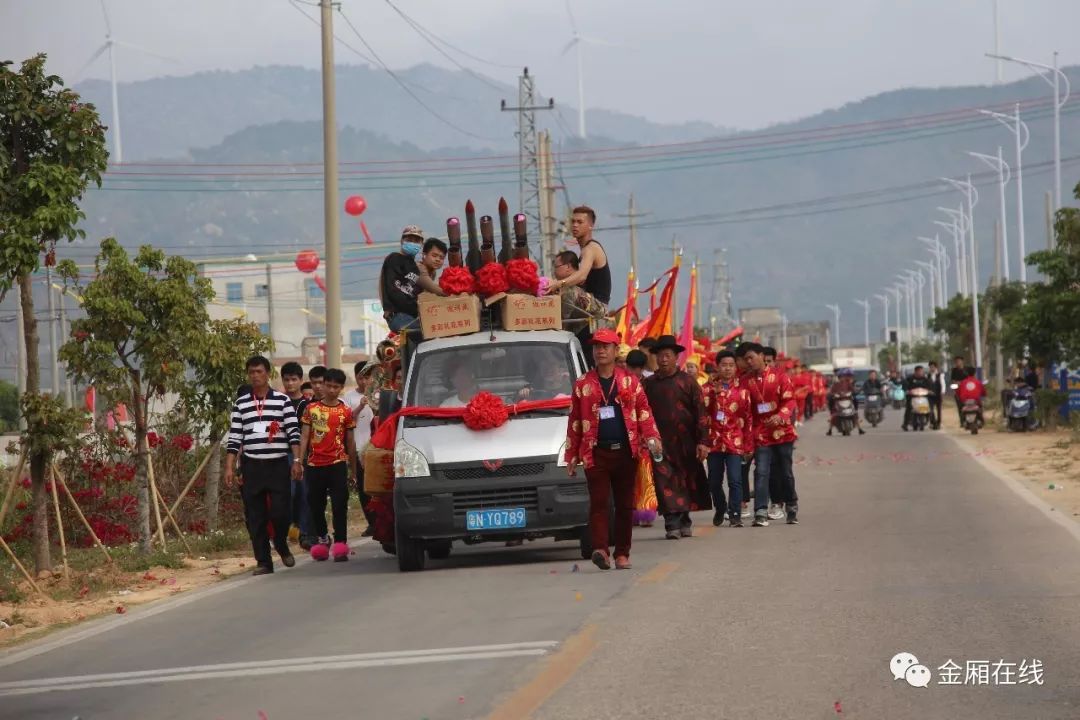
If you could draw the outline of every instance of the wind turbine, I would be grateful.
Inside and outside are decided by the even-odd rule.
[[[113,145],[113,154],[116,163],[122,163],[122,150],[119,109],[115,51],[116,46],[121,46],[163,59],[172,62],[178,62],[173,58],[167,57],[141,47],[113,38],[110,21],[105,0],[100,0],[106,28],[105,42],[95,52],[85,64],[79,74],[81,74],[100,57],[107,52],[109,57],[111,90],[112,118],[111,125]]]
[[[572,31],[572,38],[563,48],[561,55],[565,56],[570,50],[576,49],[577,74],[578,86],[579,122],[579,138],[586,139],[585,101],[583,78],[583,44],[589,44],[612,47],[619,47],[616,44],[594,38],[583,36],[579,33],[572,10],[570,0],[566,0],[566,7]]]

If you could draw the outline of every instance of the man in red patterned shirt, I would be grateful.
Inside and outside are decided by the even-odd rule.
[[[592,562],[602,569],[610,569],[608,514],[612,493],[615,501],[615,539],[614,562],[616,570],[631,568],[629,557],[632,536],[637,460],[651,453],[655,459],[662,450],[659,434],[643,389],[635,376],[615,365],[620,338],[614,330],[600,329],[590,338],[596,366],[577,381],[574,388],[564,457],[569,475],[575,476],[578,465],[584,465],[590,499],[589,530],[593,547]]]
[[[710,422],[708,469],[709,482],[715,508],[713,522],[714,526],[720,526],[723,521],[725,502],[723,492],[723,482],[725,471],[728,479],[729,497],[726,504],[730,527],[742,527],[741,513],[742,501],[742,468],[744,459],[748,460],[753,451],[752,430],[752,403],[749,392],[736,377],[735,353],[725,350],[717,354],[719,378],[712,385],[709,401],[707,405]]]
[[[762,346],[752,343],[744,352],[752,373],[746,381],[754,407],[753,425],[755,449],[755,527],[768,526],[769,480],[773,465],[778,463],[780,472],[779,481],[780,497],[772,498],[774,503],[786,505],[787,524],[797,524],[798,500],[793,472],[793,448],[797,435],[794,424],[797,407],[790,378],[778,368],[767,366]]]

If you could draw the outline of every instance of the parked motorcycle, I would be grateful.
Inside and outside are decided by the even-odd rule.
[[[1010,432],[1027,432],[1035,429],[1034,406],[1034,393],[1028,386],[1022,386],[1016,388],[1011,394],[1006,412],[1007,427]]]
[[[974,435],[978,433],[979,429],[983,426],[983,415],[981,403],[978,400],[970,399],[965,401],[961,409],[961,415],[963,419],[963,427]]]
[[[899,384],[895,384],[890,391],[890,395],[893,409],[904,409],[906,397],[903,386]]]
[[[834,401],[834,425],[845,437],[850,435],[856,426],[856,411],[853,394],[849,392],[837,395]]]
[[[870,423],[872,427],[876,427],[882,420],[884,410],[882,396],[876,392],[867,393],[864,403],[864,416],[866,421]]]
[[[915,387],[912,391],[911,408],[912,414],[911,418],[913,429],[917,431],[924,431],[930,420],[931,407],[930,402],[930,391],[925,388]]]

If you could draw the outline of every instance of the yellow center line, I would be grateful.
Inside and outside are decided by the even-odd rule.
[[[529,717],[549,698],[568,681],[593,651],[596,645],[596,625],[587,625],[580,631],[566,640],[558,651],[546,659],[543,669],[528,683],[515,691],[497,706],[489,716],[489,720],[522,720]]]
[[[661,582],[679,567],[679,564],[674,562],[661,562],[644,575],[639,578],[637,582],[640,584],[653,584]]]

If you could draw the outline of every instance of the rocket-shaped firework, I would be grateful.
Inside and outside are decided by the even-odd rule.
[[[489,262],[495,262],[496,256],[494,242],[494,227],[492,217],[486,215],[481,217],[480,222],[481,248],[480,246],[481,260],[481,266]]]
[[[455,217],[451,217],[446,222],[448,242],[449,242],[448,255],[448,259],[449,267],[459,267],[463,264],[461,242],[461,229],[460,220]]]
[[[481,263],[479,241],[477,232],[475,208],[471,199],[467,201],[465,208],[467,233],[468,233],[468,250],[466,258],[466,263],[470,271],[474,273],[479,269]]]
[[[507,202],[504,197],[500,197],[498,208],[501,237],[501,249],[499,253],[498,262],[503,263],[513,257],[509,215]]]
[[[529,258],[527,234],[527,220],[524,214],[519,213],[514,216],[514,228],[515,242],[513,254],[513,258]]]

